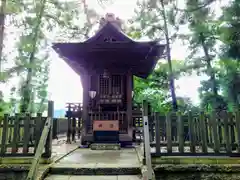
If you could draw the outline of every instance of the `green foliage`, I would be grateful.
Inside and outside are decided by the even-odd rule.
[[[240,87],[240,62],[235,60],[230,59],[226,60],[227,59],[223,60],[220,60],[218,64],[219,66],[219,70],[218,74],[221,90],[222,88],[223,96],[227,98],[225,98],[228,104],[228,108],[231,110],[234,110],[234,108],[238,108],[239,110],[239,103]]]
[[[131,26],[127,28],[127,34],[134,39],[139,39],[146,37],[152,40],[158,40],[162,43],[169,45],[166,49],[164,58],[168,61],[161,60],[151,75],[145,80],[134,77],[134,103],[141,103],[144,98],[150,101],[154,110],[164,113],[172,110],[173,95],[170,90],[175,91],[176,87],[170,83],[184,76],[196,71],[202,75],[207,75],[208,79],[202,82],[199,91],[201,102],[199,107],[194,106],[188,98],[176,96],[176,100],[180,111],[185,111],[189,110],[196,111],[202,109],[209,111],[214,108],[217,110],[240,108],[240,67],[239,63],[240,55],[240,50],[239,43],[240,37],[239,33],[240,23],[240,0],[233,0],[222,8],[222,15],[219,17],[215,16],[215,11],[209,5],[215,0],[185,0],[186,9],[180,9],[177,5],[176,1],[146,0],[138,3],[135,9],[136,13],[132,20]],[[11,91],[9,101],[5,102],[3,92],[1,92],[0,101],[0,117],[5,112],[13,113],[16,107],[19,111],[19,104],[24,109],[33,112],[43,112],[46,108],[48,92],[47,90],[48,84],[50,60],[49,53],[49,48],[52,42],[55,38],[59,41],[83,40],[91,36],[92,31],[100,16],[93,10],[88,8],[87,4],[81,2],[73,1],[67,2],[55,0],[47,1],[33,1],[12,0],[6,1],[5,16],[13,27],[20,32],[16,36],[15,47],[16,57],[6,51],[7,48],[3,49],[1,57],[1,64],[13,63],[11,67],[1,68],[0,80],[2,84],[10,82],[12,77],[20,77],[19,85],[14,84]],[[189,56],[184,60],[173,60],[171,56],[172,44],[177,40],[181,40],[188,46],[189,52]],[[187,26],[190,32],[182,32],[180,29]],[[1,32],[2,36],[1,39],[5,38],[3,32]],[[53,37],[56,33],[57,37]]]
[[[136,9],[136,16],[133,21],[137,21],[140,25],[141,33],[139,33],[139,28],[133,28],[130,30],[135,31],[142,36],[146,36],[151,39],[155,39],[162,40],[166,43],[166,49],[165,53],[168,66],[168,72],[167,77],[169,81],[169,87],[171,94],[173,108],[176,112],[178,109],[176,96],[175,89],[175,82],[172,66],[171,50],[171,46],[177,37],[177,33],[179,29],[178,19],[176,17],[179,12],[175,10],[173,2],[167,2],[162,0],[156,1],[158,0],[147,0],[149,1],[138,2],[139,9]],[[132,34],[136,36],[136,33]]]
[[[199,90],[200,92],[200,96],[202,103],[202,107],[211,107],[215,109],[221,109],[222,101],[219,101],[219,89],[218,82],[216,78],[216,72],[213,63],[217,54],[216,53],[216,39],[217,33],[216,26],[218,22],[215,20],[214,13],[210,7],[204,7],[190,13],[187,13],[186,17],[188,18],[190,34],[188,35],[189,41],[189,50],[191,51],[188,58],[187,64],[196,65],[201,65],[201,68],[198,69],[199,72],[204,73],[210,78],[202,82],[202,86]],[[192,1],[187,1],[186,4],[187,9],[195,9],[201,5],[202,1],[197,0]]]
[[[238,0],[233,0],[229,5],[223,8],[223,13],[220,19],[222,23],[222,25],[220,31],[220,35],[221,39],[223,42],[224,43],[222,47],[222,56],[233,59],[240,59],[240,51],[239,46],[240,34],[239,32],[240,24],[239,20],[240,16],[240,1]]]
[[[8,113],[9,108],[8,103],[4,101],[3,97],[3,93],[4,92],[0,91],[0,117],[4,117],[3,116],[7,111]]]
[[[58,34],[56,41],[61,41],[82,40],[87,38],[93,26],[97,21],[99,17],[97,13],[93,10],[88,8],[86,4],[83,4],[76,1],[67,2],[55,0],[49,1],[42,0],[40,1],[21,1],[10,0],[12,1],[7,1],[6,10],[6,16],[10,22],[11,26],[17,29],[16,40],[14,41],[15,47],[14,52],[18,53],[11,58],[12,62],[9,61],[9,55],[6,56],[7,59],[6,64],[12,63],[14,65],[9,68],[5,68],[3,72],[1,72],[0,77],[1,82],[8,84],[13,78],[18,77],[20,83],[14,85],[11,93],[10,94],[9,105],[12,109],[8,112],[30,111],[31,113],[42,112],[46,110],[48,93],[47,89],[48,87],[50,59],[49,55],[51,44],[54,40],[53,35]]]
[[[171,95],[169,91],[168,67],[168,63],[158,62],[157,66],[153,72],[146,80],[135,77],[134,80],[134,102],[136,103],[140,103],[144,100],[148,100],[151,104],[153,108],[154,111],[161,112],[163,113],[174,110],[172,108]],[[189,99],[182,97],[177,97],[178,104],[179,106],[179,110],[186,111],[187,107],[189,109],[195,108],[194,107]],[[181,70],[184,66],[183,62],[178,60],[173,60],[175,61],[172,61],[173,68],[173,72],[175,79],[178,79],[183,72]]]

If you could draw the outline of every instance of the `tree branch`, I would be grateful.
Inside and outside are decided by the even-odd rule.
[[[176,4],[174,5],[174,9],[178,11],[187,12],[192,12],[197,11],[211,4],[217,0],[207,0],[207,2],[197,7],[190,9],[183,9],[177,8]]]
[[[2,73],[0,77],[0,82],[7,82],[7,80],[8,80],[12,77],[14,73],[19,73],[25,70],[25,66],[21,65],[20,66],[16,66],[6,70],[3,72]]]

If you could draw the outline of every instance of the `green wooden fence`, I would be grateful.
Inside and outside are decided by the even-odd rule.
[[[233,113],[225,111],[217,112],[217,113],[213,111],[211,114],[207,113],[201,112],[194,114],[190,112],[183,114],[180,112],[171,112],[165,115],[158,113],[150,113],[149,118],[150,139],[151,153],[152,157],[169,156],[219,156],[240,157],[240,112],[238,111]],[[148,104],[145,102],[143,105],[143,109],[147,109]]]
[[[222,111],[221,113],[217,113],[213,112],[210,114],[206,114],[202,112],[194,115],[190,111],[188,114],[174,113],[169,113],[163,116],[158,113],[154,113],[154,115],[150,116],[150,120],[149,125],[151,133],[150,134],[150,138],[152,150],[152,156],[240,156],[240,119],[239,112],[233,113]]]
[[[28,114],[21,115],[16,113],[14,116],[9,116],[8,114],[4,115],[4,118],[0,119],[0,157],[13,156],[34,156],[46,121],[48,117],[42,117],[42,114],[38,113],[36,117],[33,117]],[[45,157],[51,157],[52,135],[52,131],[50,131],[51,137],[48,137],[45,147],[43,155]],[[48,116],[52,118],[53,113],[53,102],[49,100],[48,112]]]

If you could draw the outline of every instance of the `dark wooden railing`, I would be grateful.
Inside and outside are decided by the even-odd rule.
[[[77,135],[79,139],[81,135],[82,123],[82,118],[81,120],[82,112],[82,103],[67,103],[66,108],[67,126],[66,124],[67,132],[67,142],[69,143],[76,140],[76,135]],[[127,129],[126,130],[127,125],[127,121],[124,121],[124,118],[126,118],[126,112],[120,112],[122,111],[116,112],[99,112],[101,113],[95,112],[91,112],[90,110],[89,115],[89,121],[87,127],[88,125],[88,133],[92,133],[92,123],[90,123],[94,120],[105,119],[115,120],[116,119],[120,119],[120,123],[126,123],[126,124],[120,125],[120,132],[125,133]],[[141,105],[137,105],[139,106],[133,106],[133,111],[132,115],[133,119],[133,126],[137,135],[141,137],[142,135],[142,126],[143,128],[142,119],[142,109]],[[57,120],[59,122],[54,122],[55,127],[57,126],[61,126],[66,123],[66,122]],[[53,128],[55,133],[56,134],[57,129]]]
[[[53,121],[53,139],[58,139],[59,135],[64,135],[65,137],[68,129],[68,120],[65,118],[54,118]]]
[[[82,103],[67,103],[66,109],[67,125],[68,129],[67,130],[67,143],[71,143],[72,141],[76,141],[76,134],[78,137],[78,139],[80,139],[82,126]]]
[[[7,114],[5,114],[3,119],[0,119],[0,157],[13,156],[34,156],[41,136],[44,125],[46,121],[47,117],[42,117],[42,114],[38,113],[36,117],[31,117],[30,114],[21,115],[16,113],[14,116],[10,116]],[[51,156],[52,138],[52,132],[51,130],[48,139],[46,143],[44,151],[43,156],[47,158]],[[53,112],[53,102],[49,100],[48,113]]]
[[[150,138],[152,150],[152,156],[240,156],[240,119],[239,112],[231,113],[224,111],[225,112],[217,113],[213,112],[210,114],[206,114],[202,112],[194,115],[190,111],[188,114],[174,113],[169,113],[164,116],[157,113],[153,113],[155,114],[148,119],[153,119],[152,124],[149,121],[150,134]]]

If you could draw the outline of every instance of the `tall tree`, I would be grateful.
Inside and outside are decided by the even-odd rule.
[[[29,110],[29,106],[31,101],[32,93],[32,81],[33,73],[33,68],[35,61],[35,56],[37,52],[37,46],[39,38],[40,28],[41,23],[45,8],[46,0],[42,0],[38,3],[36,3],[36,9],[39,10],[36,14],[36,21],[32,24],[34,27],[32,33],[29,35],[32,40],[32,44],[28,44],[30,51],[29,49],[28,55],[29,59],[28,63],[27,74],[26,80],[23,86],[23,95],[22,99],[21,112],[25,112]]]
[[[2,73],[1,74],[2,70],[2,56],[3,46],[4,32],[5,20],[6,4],[6,0],[1,0],[0,16],[0,77]]]
[[[222,24],[219,29],[219,34],[220,38],[219,38],[222,42],[220,56],[221,60],[219,63],[219,70],[220,86],[229,104],[229,108],[232,110],[236,108],[239,109],[240,107],[240,64],[240,43],[239,45],[240,37],[239,31],[240,25],[240,0],[233,0],[223,8],[223,12],[221,17],[219,19]]]
[[[136,22],[135,24],[133,23],[130,35],[134,37],[138,31],[139,37],[147,36],[151,39],[158,39],[161,43],[165,42],[166,44],[165,58],[166,58],[168,65],[168,69],[169,87],[171,94],[173,110],[178,110],[177,101],[175,90],[174,80],[172,67],[171,48],[172,44],[176,38],[180,23],[180,19],[178,19],[178,11],[175,10],[175,7],[172,1],[167,2],[162,0],[147,0],[149,1],[138,2],[138,9],[136,9],[136,16],[133,21]],[[133,26],[138,26],[136,23],[140,24],[140,28],[136,28]]]
[[[169,66],[168,68],[168,63],[162,62],[158,62],[157,66],[153,72],[146,80],[135,77],[134,80],[134,102],[138,104],[139,103],[141,103],[143,99],[147,99],[151,104],[154,110],[155,111],[159,112],[164,113],[174,110],[171,101],[171,94],[169,91],[169,83],[170,85],[168,73]],[[182,61],[176,60],[172,60],[173,76],[174,79],[176,80],[181,77],[184,73],[183,72],[184,67],[185,69],[184,62]],[[179,110],[183,110],[187,107],[185,106],[187,101],[182,101],[186,99],[185,98],[181,97],[176,97],[177,101],[180,103]],[[190,102],[189,105],[191,104]]]
[[[165,36],[166,44],[166,54],[169,67],[169,75],[170,87],[172,99],[173,104],[173,108],[176,112],[178,109],[176,96],[175,89],[174,80],[173,76],[172,63],[170,44],[170,40],[168,24],[166,12],[164,0],[160,0],[160,2],[162,10],[161,12],[163,20],[163,27]]]
[[[215,29],[215,23],[213,13],[210,7],[206,6],[187,14],[189,21],[189,29],[191,32],[187,38],[189,38],[189,48],[191,52],[188,58],[191,64],[200,64],[206,67],[201,68],[201,72],[206,73],[210,78],[207,83],[201,84],[206,86],[205,89],[206,89],[205,94],[202,93],[202,97],[208,96],[211,100],[210,106],[216,109],[220,103],[218,103],[219,96],[218,93],[218,86],[216,78],[216,74],[213,65],[213,61],[216,56],[216,51],[215,47],[216,43]],[[197,9],[203,1],[197,0],[186,0],[186,6],[189,11],[192,9]],[[211,92],[209,95],[209,88]]]

